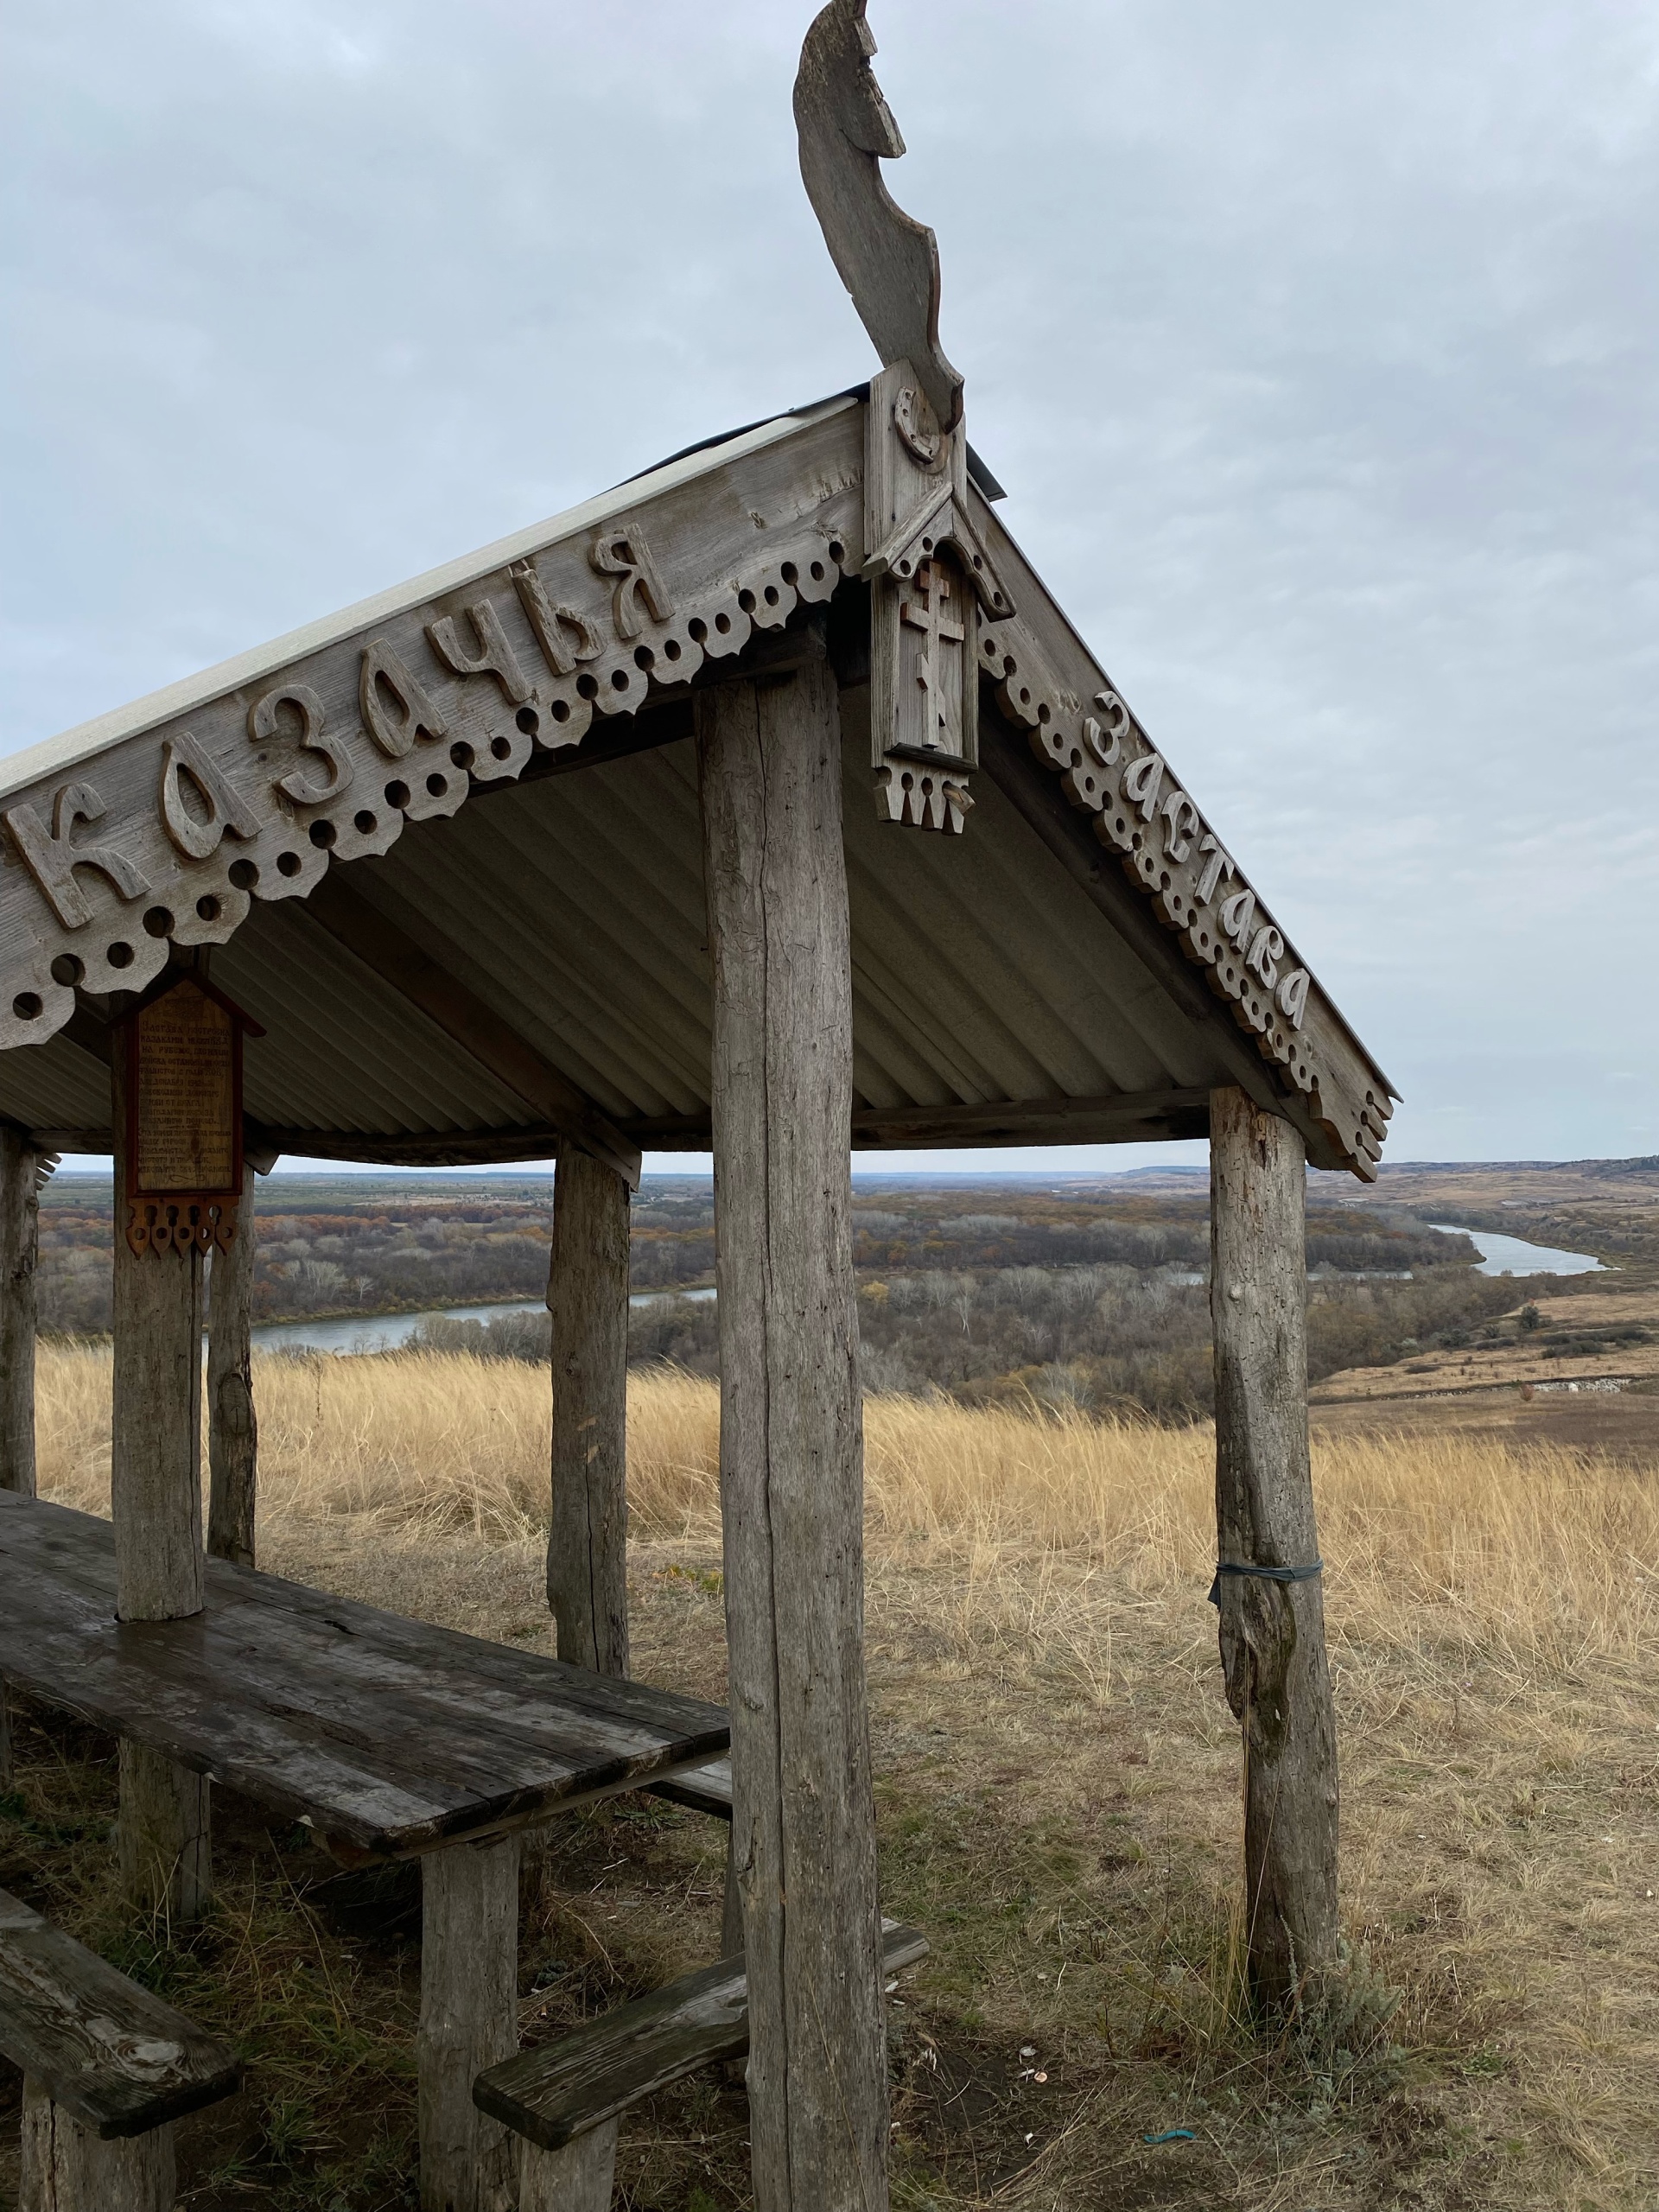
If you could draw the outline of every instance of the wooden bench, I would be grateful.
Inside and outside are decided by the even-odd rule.
[[[478,2075],[472,2090],[475,2105],[521,2137],[519,2212],[607,2212],[610,2204],[620,2114],[632,2105],[705,2065],[741,2057],[747,2050],[747,1981],[743,1958],[728,1958],[605,2014],[563,2038],[520,2054]],[[918,1930],[883,1922],[884,1975],[917,1963],[930,1948]]]
[[[733,1816],[733,1782],[729,1756],[683,1771],[651,1785],[651,1794],[729,1822]]]
[[[0,2050],[24,2070],[20,2212],[170,2212],[175,2202],[174,2127],[178,2117],[233,2094],[241,2082],[241,2064],[224,2045],[7,1893],[0,1891]]]

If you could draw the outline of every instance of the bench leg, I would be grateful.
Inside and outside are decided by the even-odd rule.
[[[518,2212],[610,2212],[619,2126],[613,2120],[588,2131],[559,2150],[550,2152],[527,2141],[521,2142]]]
[[[206,1777],[168,1759],[164,1753],[124,1739],[119,1745],[119,1813],[118,1832],[122,1885],[126,1896],[143,1910],[160,1913],[176,1924],[194,1923],[204,1915],[211,1904],[211,1783]]]
[[[174,2126],[168,2123],[139,2137],[103,2141],[53,2102],[36,2082],[24,2080],[19,2212],[173,2212],[175,2202]]]
[[[471,2088],[478,2073],[512,2055],[518,2048],[517,2004],[518,1901],[520,1838],[516,1835],[477,1844],[462,1844],[426,1854],[422,1860],[423,1890],[422,1992],[417,2060],[422,2212],[512,2212],[517,2182],[516,2141],[508,2130],[474,2107]]]

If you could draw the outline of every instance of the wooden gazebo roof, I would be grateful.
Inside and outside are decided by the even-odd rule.
[[[471,1163],[548,1157],[564,1139],[637,1169],[638,1149],[709,1147],[709,992],[690,696],[695,685],[826,643],[842,684],[855,996],[855,1147],[944,1147],[1203,1136],[1211,1089],[1236,1084],[1301,1128],[1314,1164],[1372,1175],[1390,1110],[1389,1085],[1002,528],[972,473],[965,515],[1014,612],[980,624],[980,760],[964,835],[902,836],[870,805],[864,472],[868,392],[858,391],[706,445],[571,512],[49,741],[0,766],[0,1113],[49,1149],[110,1148],[106,1021],[182,947],[213,946],[213,976],[264,1029],[247,1047],[245,1101],[251,1149],[392,1163]],[[912,811],[949,830],[945,802],[922,793]]]

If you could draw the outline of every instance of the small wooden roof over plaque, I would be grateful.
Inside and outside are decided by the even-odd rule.
[[[697,686],[826,652],[841,683],[854,969],[855,1147],[952,1147],[1205,1136],[1211,1089],[1235,1084],[1301,1129],[1313,1164],[1374,1176],[1395,1094],[1225,836],[997,520],[998,486],[967,446],[962,380],[938,347],[937,249],[884,191],[878,166],[903,146],[873,77],[862,0],[832,0],[809,33],[797,99],[804,175],[842,273],[885,363],[874,381],[709,442],[579,506],[0,765],[0,1116],[50,1149],[108,1149],[110,1018],[182,951],[214,944],[214,976],[264,1027],[247,1048],[244,1106],[250,1149],[402,1164],[546,1159],[572,1143],[637,1180],[640,1149],[708,1149],[711,1006],[690,701]]]

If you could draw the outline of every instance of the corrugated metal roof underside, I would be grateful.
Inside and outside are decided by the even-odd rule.
[[[606,765],[475,795],[454,818],[410,825],[389,855],[346,868],[348,884],[514,1028],[525,1042],[620,1123],[706,1114],[711,1010],[695,756],[684,741]],[[849,730],[844,798],[853,943],[855,1090],[860,1105],[882,1109],[1105,1097],[1207,1086],[1230,1079],[1203,1028],[1177,1007],[987,776],[976,779],[976,807],[964,837],[946,839],[877,822],[865,747]],[[250,1116],[272,1128],[386,1136],[508,1131],[536,1126],[541,1116],[293,900],[262,903],[213,962],[213,976],[267,1031],[247,1045],[245,1101]],[[62,1039],[0,1057],[0,1112],[29,1126],[96,1128],[107,1122],[105,1077],[95,1060]]]

